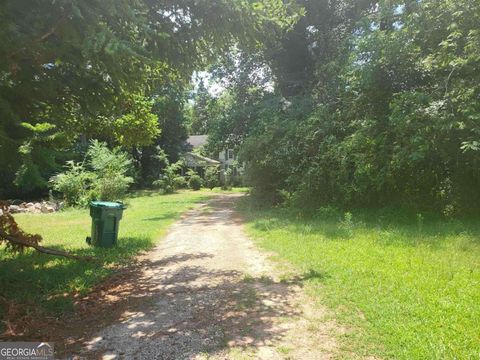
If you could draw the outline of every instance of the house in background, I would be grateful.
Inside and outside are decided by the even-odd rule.
[[[189,137],[186,141],[186,145],[185,147],[187,151],[186,153],[182,154],[182,158],[184,159],[186,167],[193,170],[203,177],[205,173],[206,168],[213,166],[214,167],[218,167],[222,164],[218,161],[201,155],[196,151],[206,144],[208,139],[208,135],[194,135]]]
[[[192,135],[187,138],[186,142],[187,144],[187,149],[188,147],[190,152],[191,151],[199,148],[206,145],[208,141],[208,135]]]
[[[211,167],[218,167],[222,164],[220,162],[200,155],[193,152],[189,152],[182,155],[185,162],[185,166],[190,169],[192,169],[202,177],[204,177],[206,168]]]
[[[192,135],[186,140],[187,146],[190,152],[186,153],[184,157],[187,162],[187,167],[192,167],[188,165],[188,157],[197,157],[199,161],[203,159],[203,163],[207,166],[212,166],[216,161],[216,165],[220,165],[222,170],[231,169],[234,177],[242,175],[243,171],[243,167],[237,166],[237,155],[234,149],[225,149],[218,153],[218,155],[214,155],[210,158],[204,157],[194,153],[193,150],[198,149],[207,144],[208,140],[208,135]],[[207,159],[214,162],[208,163]]]
[[[242,172],[243,168],[238,166],[237,159],[237,155],[234,149],[225,149],[219,153],[218,158],[220,162],[222,165],[223,170],[232,169],[232,173],[234,177],[242,174]]]

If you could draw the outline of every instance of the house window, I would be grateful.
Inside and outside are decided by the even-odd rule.
[[[234,152],[231,148],[229,151],[228,149],[228,159],[233,159],[234,157]]]

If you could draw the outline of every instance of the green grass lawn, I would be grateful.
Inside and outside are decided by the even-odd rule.
[[[143,191],[126,200],[127,208],[120,223],[118,247],[111,249],[92,248],[86,244],[85,239],[90,233],[91,220],[87,209],[69,209],[53,214],[19,214],[14,216],[23,229],[29,232],[42,234],[43,240],[42,245],[70,251],[79,255],[93,255],[101,260],[101,264],[74,260],[41,254],[30,249],[21,254],[11,254],[0,249],[0,296],[19,304],[36,305],[53,313],[68,311],[72,306],[72,293],[85,293],[112,272],[115,266],[127,263],[134,255],[155,245],[171,223],[194,204],[208,198],[211,194],[208,189],[196,192],[186,191],[171,195],[160,195],[154,192]],[[0,320],[2,316],[0,308]]]
[[[354,212],[351,221],[332,216],[320,216],[313,220],[305,220],[292,210],[282,209],[261,210],[254,208],[247,201],[239,206],[248,221],[248,231],[264,249],[275,252],[280,260],[285,260],[305,275],[303,283],[309,294],[332,310],[332,315],[352,329],[340,339],[344,351],[342,357],[349,357],[348,348],[360,355],[372,354],[387,358],[404,359],[479,359],[480,353],[480,221],[469,221],[425,220],[421,217],[404,216],[400,213],[387,213],[369,214],[365,211]]]

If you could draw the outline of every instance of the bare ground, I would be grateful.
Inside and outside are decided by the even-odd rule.
[[[77,301],[78,316],[61,330],[51,327],[51,331],[64,339],[57,348],[63,358],[109,359],[326,359],[338,357],[338,347],[334,337],[345,330],[326,317],[326,311],[317,305],[313,306],[302,290],[299,280],[279,281],[279,272],[264,253],[260,252],[243,232],[241,221],[232,210],[238,195],[220,195],[213,200],[188,212],[172,228],[160,245],[139,259],[136,265],[118,274],[97,288],[88,296]]]

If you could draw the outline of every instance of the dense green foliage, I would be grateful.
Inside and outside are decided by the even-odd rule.
[[[87,153],[88,163],[92,169],[93,178],[90,198],[91,197],[97,200],[108,201],[120,200],[126,195],[127,191],[134,179],[127,174],[132,170],[132,162],[130,157],[118,147],[111,150],[103,143],[96,141],[92,141]]]
[[[394,209],[388,211],[358,211],[343,215],[333,208],[321,208],[314,218],[306,219],[296,210],[289,208],[257,208],[246,200],[241,209],[248,222],[248,233],[257,239],[259,245],[284,263],[288,261],[294,274],[301,274],[303,288],[320,303],[328,306],[330,315],[345,326],[339,338],[340,358],[420,359],[474,359],[478,357],[480,324],[480,272],[478,264],[480,250],[478,221],[445,220],[441,217],[431,218],[413,215]]]
[[[224,190],[230,190],[232,189],[233,181],[232,176],[233,178],[233,173],[231,168],[226,169],[228,170],[223,170],[221,174],[221,189]]]
[[[218,167],[213,166],[209,166],[205,171],[205,186],[210,189],[212,190],[219,185],[219,171]]]
[[[67,205],[72,206],[86,206],[90,200],[94,200],[111,201],[120,200],[125,196],[127,191],[134,179],[127,174],[132,171],[132,161],[129,155],[117,147],[113,149],[109,149],[106,144],[93,140],[89,146],[86,157],[82,163],[77,163],[73,161],[68,161],[66,171],[53,176],[50,181],[54,190],[60,192]]]
[[[454,216],[480,213],[480,0],[132,0],[3,0],[0,9],[0,198],[44,196],[49,184],[72,206],[85,205],[92,199],[120,200],[132,184],[159,187],[166,195],[186,186],[198,191],[204,181],[193,171],[181,177],[179,157],[188,134],[209,134],[209,147],[195,150],[207,155],[234,148],[238,165],[245,164],[246,179],[262,202],[280,202],[285,206],[267,210],[247,208],[246,215],[251,221],[250,231],[262,245],[305,272],[305,288],[335,311],[338,319],[360,331],[347,334],[348,356],[357,350],[360,355],[409,359],[440,358],[473,358],[478,356],[480,303],[478,261],[478,227]],[[89,216],[72,208],[40,219],[22,213],[17,220],[28,231],[43,233],[46,245],[57,245],[81,254],[96,254],[105,265],[121,263],[147,248],[172,219],[204,195],[198,192],[164,197],[148,196],[133,199],[123,221],[119,250],[113,254],[86,247],[83,240],[88,231]],[[107,267],[46,258],[28,251],[22,254],[0,253],[0,287],[13,299],[63,309],[72,298],[59,295],[84,292],[112,271]],[[205,185],[212,189],[219,183],[227,191],[238,177],[224,167],[219,174],[213,167],[205,171]],[[16,284],[33,282],[42,290],[38,300]],[[221,90],[212,96],[212,82]],[[438,216],[431,222],[426,214]],[[200,73],[207,73],[205,84]]]
[[[281,27],[289,25],[293,20],[280,0],[235,2],[227,0],[206,1],[95,0],[91,1],[71,0],[46,1],[6,0],[0,4],[0,165],[3,175],[0,181],[0,196],[37,194],[46,188],[48,178],[61,168],[63,162],[74,154],[80,157],[90,139],[99,139],[113,145],[120,145],[133,151],[142,177],[148,182],[153,180],[148,167],[157,150],[148,148],[143,155],[143,148],[148,145],[167,146],[172,154],[184,138],[181,132],[182,122],[178,114],[184,106],[177,95],[183,92],[193,71],[221,55],[233,44],[240,44],[246,48],[253,47],[264,34],[265,25],[271,23]],[[168,132],[163,139],[160,131],[163,125]]]
[[[184,84],[180,83],[176,84],[170,84],[164,89],[159,89],[156,94],[154,106],[152,112],[157,115],[159,128],[161,128],[161,132],[159,136],[155,138],[153,144],[148,146],[138,146],[132,149],[132,154],[135,160],[134,163],[136,170],[136,183],[141,187],[147,187],[157,180],[167,164],[165,160],[171,163],[178,162],[180,153],[184,151],[184,144],[187,137],[187,121],[183,111],[185,98]]]
[[[448,216],[461,212],[478,211],[480,202],[479,137],[480,106],[479,68],[480,64],[480,3],[468,0],[382,1],[321,1],[313,3],[297,0],[298,4],[305,7],[305,14],[290,31],[265,44],[261,55],[244,51],[241,56],[246,60],[220,66],[229,74],[228,92],[222,100],[227,99],[212,131],[213,146],[233,140],[242,144],[242,160],[246,161],[250,184],[270,199],[278,200],[278,191],[283,190],[292,194],[295,201],[304,207],[317,208],[328,203],[343,206],[372,206],[397,205],[441,211]],[[252,76],[272,72],[275,88],[259,93],[266,76]]]
[[[203,81],[200,81],[198,88],[194,95],[194,100],[193,104],[188,104],[185,110],[189,124],[189,134],[206,134],[209,132],[211,124],[211,118],[218,114],[215,113],[218,108],[216,105],[216,99],[210,95]]]
[[[186,181],[184,177],[180,175],[180,170],[182,169],[183,163],[181,160],[171,164],[164,152],[162,156],[165,165],[158,179],[153,182],[153,185],[162,189],[165,194],[169,194],[173,193],[178,189],[186,186]]]
[[[189,188],[196,191],[200,190],[203,184],[203,179],[197,174],[193,172],[189,174],[188,178],[188,182]]]
[[[87,171],[82,163],[77,163],[72,160],[67,162],[65,171],[54,176],[50,180],[53,190],[60,193],[67,206],[85,206],[90,199],[89,196],[89,188],[92,181],[92,173]]]

